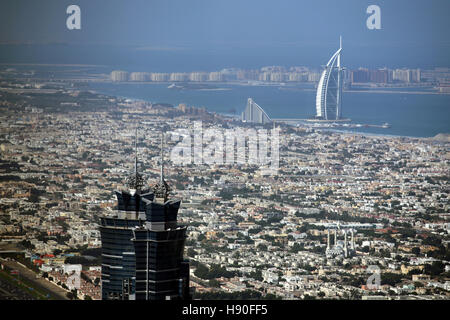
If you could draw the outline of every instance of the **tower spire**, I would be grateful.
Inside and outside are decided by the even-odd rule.
[[[161,132],[161,147],[160,145],[161,151],[160,149],[161,155],[160,173],[160,182],[163,182],[164,180],[164,153],[163,155],[164,149],[164,134],[165,133]]]
[[[135,141],[134,143],[135,153],[134,170],[128,178],[127,181],[128,188],[129,188],[131,193],[134,195],[135,192],[140,193],[142,188],[144,185],[144,180],[142,176],[138,171],[138,166],[137,145],[137,133],[138,129],[136,125],[135,132]]]
[[[340,42],[339,53],[337,59],[337,67],[340,68],[341,68],[341,60],[342,44],[342,37],[341,35],[339,40]]]
[[[137,127],[136,125],[135,132],[135,175],[139,174],[138,173],[138,164],[137,147],[137,135],[138,129],[137,131]]]
[[[163,155],[164,149],[164,136],[163,132],[161,132],[160,163],[160,178],[159,182],[155,184],[154,189],[155,198],[158,199],[163,202],[167,201],[169,196],[169,193],[171,190],[164,178],[164,153]]]

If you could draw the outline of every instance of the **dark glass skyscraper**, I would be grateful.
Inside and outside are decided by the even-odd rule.
[[[186,226],[181,226],[177,225],[177,215],[180,204],[180,201],[151,201],[144,199],[146,219],[145,225],[133,230],[134,235],[133,240],[135,252],[136,264],[136,300],[149,300],[180,299],[189,295],[189,266],[187,262],[183,260],[184,245],[186,237]]]
[[[115,191],[118,200],[116,217],[102,217],[100,230],[102,243],[102,299],[138,300],[171,299],[189,299],[189,263],[183,260],[184,243],[186,238],[186,226],[177,226],[177,215],[181,200],[168,200],[170,190],[164,178],[163,171],[163,160],[161,155],[161,175],[160,180],[151,191],[142,189],[145,182],[137,169],[137,156],[134,173],[127,179],[128,191]]]
[[[137,194],[133,195],[126,191],[116,192],[116,193],[118,203],[117,212],[117,217],[102,217],[100,229],[102,245],[102,299],[124,299],[123,292],[124,280],[130,281],[131,291],[134,292],[135,264],[135,256],[134,247],[131,239],[133,236],[133,228],[140,226],[143,222],[139,219],[145,216],[141,208],[142,199],[153,199],[153,193]]]

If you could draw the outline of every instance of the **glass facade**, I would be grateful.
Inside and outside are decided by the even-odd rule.
[[[153,231],[146,228],[135,229],[133,241],[135,249],[136,259],[136,300],[149,300],[186,299],[188,294],[189,278],[189,266],[183,259],[184,244],[186,237],[186,226],[181,226],[171,230]]]
[[[124,279],[133,279],[135,275],[135,260],[133,243],[129,240],[133,237],[131,226],[139,226],[138,220],[132,221],[120,221],[122,219],[102,219],[102,225],[100,229],[102,241],[102,299],[106,300],[113,299],[122,299],[122,288]],[[129,228],[123,227],[117,227],[113,225],[117,222],[122,225],[125,222],[129,225]],[[131,283],[132,289],[135,285]],[[119,220],[117,221],[110,221],[112,220]]]
[[[115,193],[118,201],[117,206],[118,214],[115,218],[105,217],[101,217],[100,230],[102,245],[102,300],[123,299],[123,290],[124,280],[129,281],[130,292],[134,292],[135,282],[135,260],[134,247],[131,239],[133,235],[132,229],[142,225],[142,220],[139,218],[145,218],[144,207],[141,205],[142,199],[153,199],[153,193],[136,194],[132,195],[125,191]]]
[[[177,226],[177,216],[181,201],[168,201],[164,203],[156,202],[153,193],[137,194],[133,195],[125,191],[115,193],[118,201],[116,218],[105,217],[101,218],[102,259],[102,300],[121,299],[151,300],[160,299],[189,299],[189,263],[183,260],[184,248],[187,226]]]

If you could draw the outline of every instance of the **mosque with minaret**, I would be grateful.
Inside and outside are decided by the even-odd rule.
[[[355,248],[354,229],[348,229],[350,230],[345,229],[341,230],[338,224],[338,228],[334,229],[334,240],[332,246],[331,241],[330,229],[327,230],[327,242],[326,255],[327,259],[346,258],[351,257],[355,255]],[[338,240],[338,234],[342,236],[342,232],[344,236],[344,240]],[[350,238],[349,240],[348,233],[350,233]]]

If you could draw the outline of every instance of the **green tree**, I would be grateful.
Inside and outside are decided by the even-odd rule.
[[[257,249],[257,250],[262,251],[267,251],[267,245],[260,243],[262,244],[258,244]]]
[[[444,272],[444,269],[445,265],[440,261],[434,261],[431,265],[427,264],[424,269],[424,273],[432,276],[436,276],[439,275]]]
[[[190,257],[194,257],[197,253],[193,248],[189,248],[187,251],[187,255]]]
[[[221,287],[220,286],[220,281],[219,281],[215,279],[210,279],[208,282],[209,286],[217,288]]]

